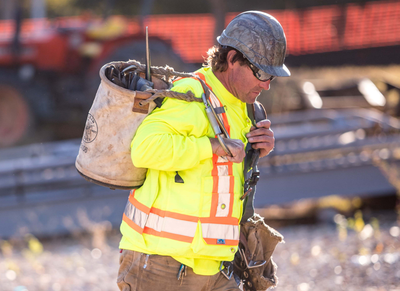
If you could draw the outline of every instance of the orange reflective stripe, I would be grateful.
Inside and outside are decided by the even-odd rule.
[[[233,213],[234,196],[234,176],[230,173],[230,174],[232,178],[230,180],[230,186],[229,193],[231,193],[230,199],[230,203],[229,212],[228,216],[231,217]],[[231,173],[232,171],[232,167],[230,167],[230,171]]]
[[[160,237],[166,238],[183,242],[191,243],[193,241],[193,237],[189,237],[181,235],[169,233],[163,231],[159,232],[153,229],[145,227],[147,228],[144,229],[144,233]]]
[[[229,125],[226,113],[225,112],[220,114],[218,114],[222,116],[223,122],[226,129],[229,135],[230,135],[230,125]],[[203,80],[207,86],[212,92],[212,87],[208,84],[204,75],[204,74],[197,72],[196,71],[195,75],[199,76],[201,80]],[[210,95],[214,95],[216,98],[216,100],[210,100],[212,103],[216,101],[217,101],[219,106],[217,107],[223,107],[223,105],[217,97],[213,93]],[[173,83],[183,78],[181,77],[174,80]],[[196,80],[198,79],[194,77],[193,77],[188,77]],[[214,99],[213,97],[212,99]]]
[[[224,243],[219,242],[218,244],[218,239],[210,238],[204,238],[205,242],[209,245],[222,245],[237,246],[239,242],[239,240],[224,240]]]
[[[194,77],[179,77],[175,79],[171,82],[174,83],[184,78],[190,78],[195,80],[198,81],[198,78]]]
[[[141,228],[137,225],[124,214],[123,215],[123,221],[127,223],[129,226],[140,234],[142,234],[144,229]]]
[[[238,218],[229,217],[215,218],[207,217],[201,218],[197,218],[196,221],[190,221],[173,218],[167,216],[163,217],[151,212],[149,215],[146,215],[136,208],[136,211],[132,211],[134,217],[130,218],[125,212],[123,215],[123,220],[134,230],[140,234],[144,233],[185,242],[191,242],[195,235],[197,227],[197,219],[202,222],[203,239],[217,239],[226,241],[238,239],[239,228],[238,225]],[[173,214],[172,212],[160,211],[164,214]],[[140,218],[141,215],[145,215],[147,219]],[[143,229],[139,224],[145,223]],[[190,218],[193,220],[194,216]]]
[[[223,123],[229,135],[230,135],[230,125],[229,125],[226,113],[221,113],[223,119]],[[222,104],[221,105],[222,107]]]
[[[212,92],[211,93],[210,96],[210,100],[214,107],[223,107],[223,105],[216,95]],[[217,115],[223,116],[222,117],[223,123],[229,135],[230,135],[230,126],[227,117],[226,112],[224,112]],[[198,73],[199,77],[203,80],[210,89],[212,91],[212,88],[206,81],[204,75],[200,73]]]
[[[210,223],[219,224],[234,225],[238,225],[239,223],[239,219],[235,217],[217,217],[219,218],[213,217],[201,217],[200,219],[201,223]]]
[[[234,195],[234,190],[233,163],[228,161],[224,158],[213,155],[213,167],[212,171],[213,181],[212,198],[210,216],[213,217],[221,217],[232,216],[233,211]],[[216,96],[212,94],[210,100],[212,100],[213,106],[223,106],[219,100]],[[229,125],[226,118],[225,119],[224,124],[228,131]]]
[[[211,208],[210,213],[210,217],[214,217],[215,219],[216,215],[216,214],[218,210],[218,201],[219,193],[213,193],[212,195]],[[215,181],[214,184],[216,184]],[[216,178],[218,178],[217,176]]]
[[[165,211],[157,208],[152,207],[150,212],[158,215],[162,217],[169,217],[182,220],[196,222],[200,219],[196,216],[192,216],[178,213],[169,211]]]
[[[225,160],[213,154],[213,168],[212,172],[213,180],[213,184],[211,210],[211,216],[214,217],[228,216],[232,216],[233,211],[234,197],[234,189],[233,166],[232,162],[228,162]],[[210,97],[210,100],[214,107],[221,107],[223,106],[220,100],[212,93]],[[226,113],[218,114],[222,117],[223,123],[229,135],[230,133],[230,125],[229,125]],[[196,73],[206,84],[212,92],[212,88],[206,81],[205,76],[201,73]],[[229,202],[224,203],[220,201],[225,201],[225,193],[230,193]],[[226,176],[231,176],[228,182]],[[227,209],[221,207],[228,207]],[[226,183],[230,183],[227,186]],[[218,195],[214,194],[218,193]]]
[[[218,174],[218,170],[216,166],[214,165],[216,165],[219,158],[220,157],[214,154],[213,155],[213,159],[212,161],[213,163],[212,176],[217,176]]]
[[[180,80],[184,78],[183,77],[180,77],[176,78],[176,79],[172,81],[172,83],[176,83],[175,82]],[[196,78],[190,77],[188,78],[192,78],[194,79]]]
[[[208,84],[204,75],[204,74],[198,72],[194,74],[198,76],[199,76],[201,80],[203,80],[207,86],[212,92],[212,87]]]
[[[148,213],[150,212],[150,208],[145,205],[141,203],[137,200],[134,197],[135,190],[132,190],[130,195],[129,196],[129,202],[130,202],[137,208],[143,212]]]
[[[228,164],[228,171],[229,175],[233,175],[233,165],[232,162],[229,166]]]

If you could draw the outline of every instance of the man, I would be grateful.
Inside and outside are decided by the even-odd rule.
[[[121,229],[123,235],[120,245],[122,251],[118,279],[119,290],[239,290],[234,279],[229,280],[220,272],[221,262],[232,261],[238,248],[239,236],[239,223],[243,213],[243,204],[242,200],[244,183],[243,164],[245,144],[250,143],[254,149],[259,149],[261,157],[266,155],[274,148],[274,137],[269,120],[261,120],[255,128],[248,116],[246,103],[253,104],[262,90],[268,90],[273,79],[278,76],[290,76],[289,71],[283,63],[286,49],[286,39],[282,28],[277,20],[266,13],[251,11],[241,14],[234,18],[218,39],[219,44],[208,51],[207,66],[195,72],[218,98],[212,102],[221,116],[230,139],[223,139],[232,156],[227,155],[214,133],[201,102],[189,102],[168,98],[143,121],[132,142],[132,161],[136,167],[148,168],[145,184],[131,193],[124,213]],[[191,91],[199,98],[204,92],[201,83],[195,78],[183,78],[174,82],[173,90],[179,92]]]

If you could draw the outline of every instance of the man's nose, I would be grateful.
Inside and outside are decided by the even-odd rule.
[[[262,82],[260,82],[260,87],[264,90],[269,90],[270,88],[270,82],[271,82],[269,79],[268,81]]]

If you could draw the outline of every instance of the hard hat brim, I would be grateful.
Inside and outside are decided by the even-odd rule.
[[[282,66],[278,67],[268,66],[264,66],[256,64],[257,67],[268,74],[278,77],[287,77],[291,76],[291,74],[289,70],[284,63]]]

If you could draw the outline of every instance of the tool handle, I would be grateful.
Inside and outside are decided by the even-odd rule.
[[[222,137],[222,132],[214,114],[213,113],[210,107],[207,107],[206,110],[207,115],[214,132],[222,148],[228,156],[232,157],[232,155],[229,149],[226,145]]]
[[[207,101],[204,93],[203,92],[202,97],[205,106],[205,110],[209,121],[218,140],[222,148],[228,156],[232,157],[232,155],[229,149],[226,145],[224,141],[222,136],[223,134],[220,127],[219,123],[218,123],[216,114],[213,111],[211,107]]]
[[[146,63],[146,71],[145,78],[149,81],[151,81],[151,63],[150,56],[149,39],[148,32],[148,28],[146,25],[146,40],[145,38],[146,44]]]

